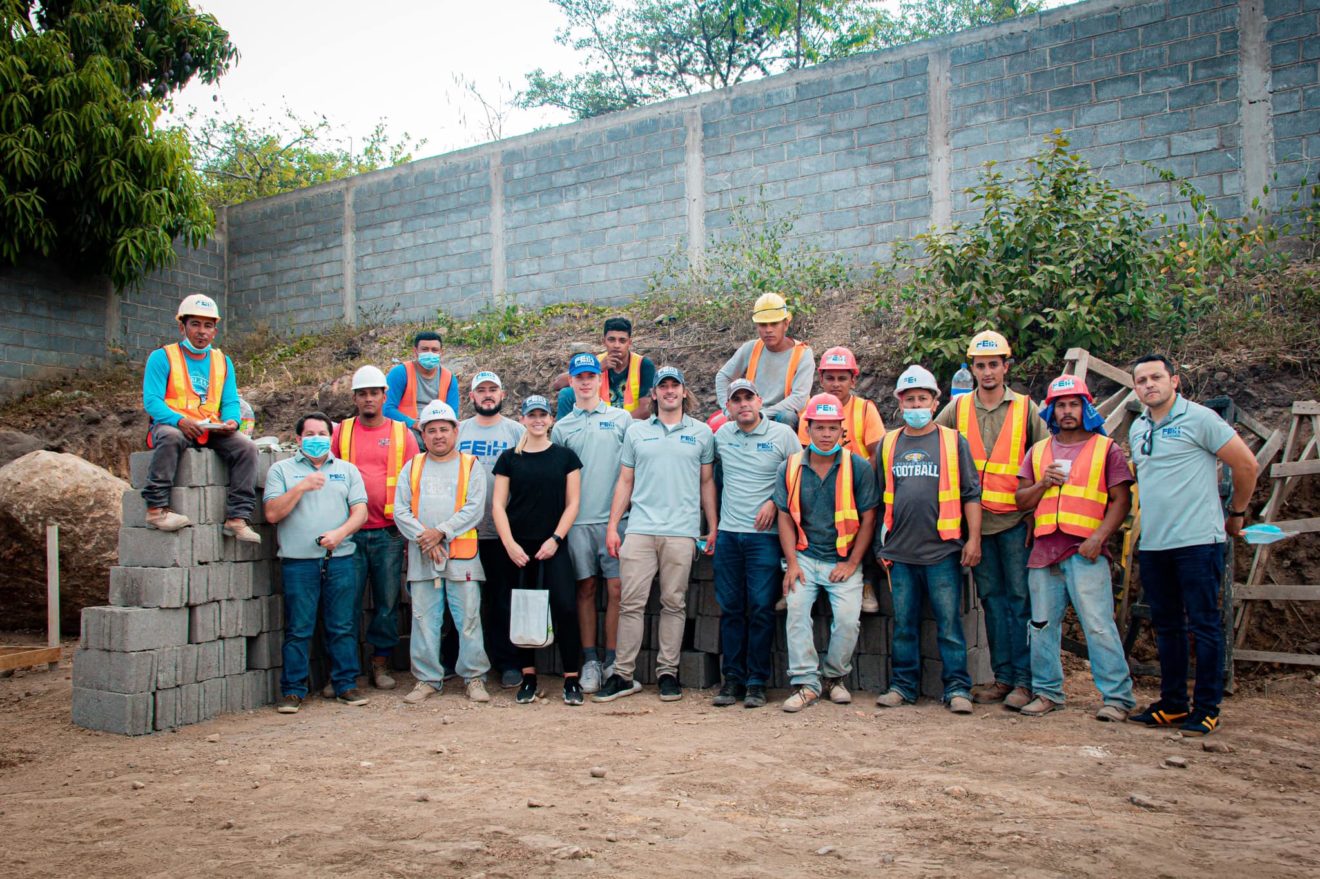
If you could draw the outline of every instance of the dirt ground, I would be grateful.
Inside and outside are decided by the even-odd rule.
[[[356,709],[313,698],[296,717],[269,710],[226,716],[172,733],[132,739],[72,727],[68,658],[59,670],[22,672],[0,682],[0,876],[487,876],[837,876],[987,874],[1022,876],[1316,876],[1320,871],[1320,688],[1310,674],[1245,682],[1224,707],[1225,728],[1205,741],[1091,719],[1099,702],[1081,663],[1070,663],[1068,710],[1035,721],[981,705],[971,718],[956,718],[934,702],[881,713],[864,693],[851,706],[817,705],[800,714],[710,706],[711,691],[688,690],[681,703],[659,703],[653,689],[615,703],[570,709],[558,700],[558,678],[542,679],[551,699],[524,707],[496,687],[492,704],[475,707],[451,691],[414,708],[399,701],[412,680]],[[1203,741],[1229,747],[1226,753],[1203,751]],[[1170,756],[1185,759],[1186,768],[1165,768]],[[1138,700],[1156,695],[1144,680]]]

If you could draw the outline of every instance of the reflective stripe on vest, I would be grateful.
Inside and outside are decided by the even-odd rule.
[[[844,447],[857,454],[869,463],[871,459],[870,452],[865,442],[865,431],[867,407],[875,406],[872,402],[859,397],[851,394],[849,401],[845,405],[845,411],[851,411],[852,424]],[[807,430],[807,420],[801,419],[798,426],[798,439],[805,446],[810,440]],[[885,435],[882,431],[881,438]]]
[[[449,559],[467,560],[476,557],[478,549],[477,530],[473,528],[452,538],[449,543]],[[455,514],[464,507],[471,473],[477,460],[474,456],[459,452],[459,474],[454,510]],[[424,452],[413,457],[410,473],[411,500],[410,506],[413,517],[417,518],[419,514],[421,480],[428,455]]]
[[[417,401],[418,379],[418,364],[414,361],[404,362],[406,377],[405,389],[398,405],[399,411],[410,418],[417,420],[419,412]],[[446,367],[440,366],[437,385],[438,391],[437,400],[446,401],[449,393],[450,386],[455,380],[453,375]]]
[[[395,489],[403,464],[403,458],[406,445],[405,425],[398,421],[390,421],[391,427],[389,442],[389,452],[387,460],[386,497],[383,513],[388,518],[393,519]],[[356,446],[352,440],[357,417],[350,417],[341,423],[338,457],[356,466]]]
[[[807,347],[805,342],[798,341],[794,344],[785,378],[784,399],[792,395],[792,384],[802,357]],[[755,376],[757,371],[759,360],[766,348],[765,343],[758,339],[754,344],[749,360],[748,366],[744,377],[749,381],[756,383]]]
[[[843,558],[847,558],[856,535],[860,529],[860,521],[853,490],[853,472],[851,456],[843,449],[836,474],[834,522],[837,534],[835,545],[837,554]],[[802,551],[808,547],[808,541],[802,525],[801,502],[801,471],[806,461],[808,450],[789,457],[785,474],[788,499],[789,511],[797,528],[796,550]]]
[[[219,349],[213,348],[208,352],[209,370],[207,401],[203,402],[194,389],[187,364],[187,358],[178,342],[163,346],[169,365],[164,402],[172,411],[196,421],[207,421],[218,420],[224,385],[227,379],[227,365],[225,356]],[[203,432],[198,439],[199,444],[206,444],[210,432]]]
[[[1090,536],[1102,523],[1108,501],[1108,492],[1106,482],[1106,461],[1113,440],[1095,433],[1087,442],[1074,461],[1067,482],[1062,486],[1053,486],[1046,490],[1034,511],[1036,536],[1043,536],[1058,531],[1084,539]],[[1045,470],[1054,460],[1052,439],[1046,439],[1034,445],[1031,451],[1032,470],[1035,481],[1039,482]]]
[[[959,435],[957,431],[936,424],[940,439],[937,531],[942,540],[956,540],[961,536],[962,510],[960,487],[960,475],[957,440]],[[892,468],[893,456],[897,441],[902,431],[896,430],[886,434],[881,446],[880,464],[884,473],[883,499],[885,506],[885,524],[887,531],[892,531],[894,520],[895,481]]]
[[[956,419],[957,429],[967,440],[972,458],[980,476],[982,487],[982,506],[988,511],[996,513],[1008,513],[1017,511],[1015,492],[1018,486],[1018,472],[1026,452],[1028,409],[1028,398],[1016,394],[1010,404],[1004,425],[1000,430],[991,453],[987,456],[974,406],[974,393],[960,395],[957,400]]]
[[[624,388],[623,404],[622,408],[630,413],[636,409],[640,398],[641,373],[642,357],[635,353],[630,353],[630,358],[627,377]],[[601,374],[601,384],[599,397],[611,406],[611,395],[608,366],[603,366]],[[598,356],[602,364],[607,364],[608,351]]]

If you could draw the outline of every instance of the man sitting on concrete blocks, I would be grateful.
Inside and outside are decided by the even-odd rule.
[[[147,482],[141,492],[147,508],[146,524],[163,531],[176,531],[191,524],[187,517],[169,509],[170,493],[182,454],[189,448],[205,447],[214,451],[227,463],[230,476],[223,532],[244,542],[260,544],[261,537],[247,524],[255,505],[258,449],[250,438],[239,432],[240,404],[232,361],[212,344],[221,318],[214,300],[195,293],[185,298],[176,312],[182,339],[152,352],[146,363],[143,385],[144,407],[151,420],[147,443],[153,451]]]
[[[744,343],[716,374],[715,383],[717,402],[722,410],[707,423],[715,430],[727,419],[728,387],[736,378],[744,378],[754,384],[763,401],[762,415],[793,428],[797,427],[800,413],[807,403],[812,387],[815,356],[807,343],[788,337],[792,316],[783,297],[773,293],[765,293],[757,299],[753,308],[752,320],[756,327],[758,338]]]

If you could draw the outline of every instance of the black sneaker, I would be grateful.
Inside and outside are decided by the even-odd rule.
[[[574,706],[578,706],[583,704],[584,700],[583,690],[577,677],[566,678],[564,683],[563,700],[567,705]]]
[[[516,695],[516,701],[520,704],[528,704],[534,702],[536,697],[538,680],[536,674],[523,674],[521,684]]]
[[[1163,727],[1180,726],[1188,717],[1189,713],[1186,706],[1172,706],[1166,705],[1161,701],[1157,701],[1141,712],[1129,715],[1128,721],[1151,727]]]
[[[1188,737],[1199,737],[1207,735],[1215,731],[1219,725],[1219,718],[1217,712],[1212,714],[1204,710],[1198,709],[1193,711],[1180,726],[1181,735]]]
[[[658,682],[659,696],[660,700],[666,702],[677,701],[682,698],[682,688],[676,675],[670,674],[660,675]]]
[[[298,712],[303,701],[301,697],[293,694],[283,694],[277,704],[276,709],[278,713],[285,714],[293,714]]]
[[[726,681],[722,686],[719,692],[712,700],[712,704],[717,707],[727,707],[735,704],[744,697],[747,691],[746,687],[740,684]]]
[[[766,689],[764,685],[748,685],[746,689],[746,693],[744,701],[744,708],[758,708],[766,706]]]
[[[606,681],[599,691],[592,695],[592,702],[609,702],[619,698],[629,696],[641,691],[642,687],[640,683],[624,678],[617,674],[612,674]]]

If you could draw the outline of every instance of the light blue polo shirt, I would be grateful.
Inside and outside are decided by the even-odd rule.
[[[329,455],[318,471],[300,450],[294,457],[277,462],[270,467],[262,499],[268,502],[281,496],[313,473],[320,472],[326,475],[326,483],[321,489],[303,494],[289,515],[277,524],[278,556],[289,559],[321,559],[326,554],[315,542],[315,538],[345,523],[353,505],[368,503],[365,486],[358,468],[350,463]],[[351,537],[342,542],[334,551],[334,557],[350,556],[356,551]]]
[[[774,525],[766,532],[758,532],[755,526],[756,511],[772,497],[776,476],[781,466],[792,455],[800,452],[802,447],[794,431],[784,424],[763,416],[758,425],[749,432],[744,432],[735,421],[728,421],[714,433],[716,452],[721,462],[723,478],[719,530],[740,533],[777,533]]]
[[[618,478],[625,435],[633,427],[634,419],[626,410],[606,405],[603,401],[590,411],[576,408],[553,426],[551,436],[552,442],[565,446],[575,452],[582,463],[579,512],[574,524],[603,524],[608,522],[614,491]]]
[[[1139,488],[1139,501],[1142,512],[1140,548],[1144,550],[1163,550],[1225,542],[1224,518],[1217,477],[1217,452],[1236,435],[1232,427],[1210,409],[1178,395],[1169,413],[1158,425],[1154,423],[1147,408],[1133,423],[1129,432],[1129,445]],[[1152,431],[1149,455],[1143,452]]]
[[[624,439],[621,461],[622,466],[634,468],[634,481],[629,518],[628,532],[651,536],[699,537],[701,525],[700,496],[700,475],[702,465],[713,463],[715,455],[714,437],[708,425],[684,415],[681,421],[671,428],[663,424],[657,416],[634,422]]]

